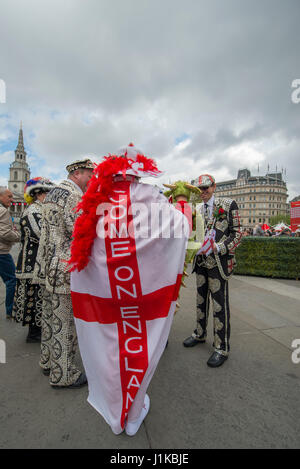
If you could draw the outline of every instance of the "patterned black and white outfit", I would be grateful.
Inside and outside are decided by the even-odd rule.
[[[26,208],[20,221],[21,233],[21,249],[18,258],[16,270],[16,275],[17,279],[14,302],[13,312],[13,316],[17,322],[27,325],[36,329],[41,327],[42,304],[43,296],[43,287],[39,284],[32,283],[34,270],[38,249],[41,231],[43,204],[41,201],[37,200]]]
[[[70,288],[70,275],[66,261],[69,260],[73,228],[77,215],[74,209],[80,201],[83,194],[79,187],[70,180],[65,180],[49,192],[44,201],[44,210],[43,225],[36,265],[35,278],[46,286],[43,301],[42,330],[41,352],[40,365],[43,369],[50,371],[50,385],[61,386],[68,386],[74,384],[82,372],[73,364],[77,347],[77,337],[73,315]]]
[[[238,207],[235,201],[230,199],[214,198],[210,210],[202,204],[201,209],[205,222],[205,227],[206,233],[213,228],[216,232],[215,242],[218,247],[218,254],[211,253],[207,257],[204,255],[199,255],[195,257],[193,272],[196,272],[197,294],[197,327],[192,336],[197,339],[205,339],[207,334],[207,326],[209,310],[209,299],[211,294],[213,308],[214,322],[214,343],[215,351],[223,355],[228,356],[230,349],[230,313],[228,289],[228,280],[232,273],[236,263],[234,254],[237,247],[240,243],[242,238]],[[217,216],[220,208],[224,211],[220,217]]]

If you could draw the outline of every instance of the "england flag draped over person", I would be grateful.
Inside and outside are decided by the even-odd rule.
[[[189,234],[189,225],[186,217],[171,205],[157,187],[139,182],[141,177],[159,176],[160,172],[154,161],[144,156],[142,152],[131,144],[118,151],[116,155],[109,155],[95,170],[87,191],[78,207],[82,212],[76,222],[71,253],[71,287],[73,307],[81,355],[88,380],[89,390],[88,402],[102,415],[116,435],[125,430],[128,435],[134,435],[148,412],[150,403],[146,391],[166,345],[171,326],[182,276],[187,242]]]

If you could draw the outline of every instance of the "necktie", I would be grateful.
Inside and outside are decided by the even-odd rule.
[[[205,208],[204,213],[205,224],[207,225],[209,218],[209,213],[208,204],[206,203],[204,204]]]

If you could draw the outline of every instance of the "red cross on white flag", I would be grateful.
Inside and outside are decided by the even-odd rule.
[[[102,415],[115,433],[119,433],[123,430],[126,419],[135,420],[139,415],[143,404],[146,391],[167,341],[180,285],[188,233],[188,223],[185,217],[178,211],[152,186],[144,184],[130,184],[126,182],[115,183],[111,209],[106,216],[99,219],[99,234],[105,225],[110,236],[96,238],[88,266],[80,272],[71,272],[71,284],[73,307],[80,349],[89,384],[89,401]],[[151,202],[164,207],[163,226],[154,223],[156,232],[147,237],[136,237],[131,235],[137,232],[137,228],[134,205],[138,203],[149,207]],[[186,236],[174,238],[161,237],[162,231],[168,222],[177,225],[185,225]],[[151,212],[139,213],[138,221],[139,225],[150,225],[148,217]]]
[[[197,253],[197,255],[202,254],[203,254],[206,256],[213,252],[216,233],[217,232],[213,229],[212,229],[208,231],[208,232],[205,236],[203,243],[201,247]]]

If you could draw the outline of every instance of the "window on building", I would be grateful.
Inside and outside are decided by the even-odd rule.
[[[14,171],[14,180],[18,180],[18,172],[16,171]]]

